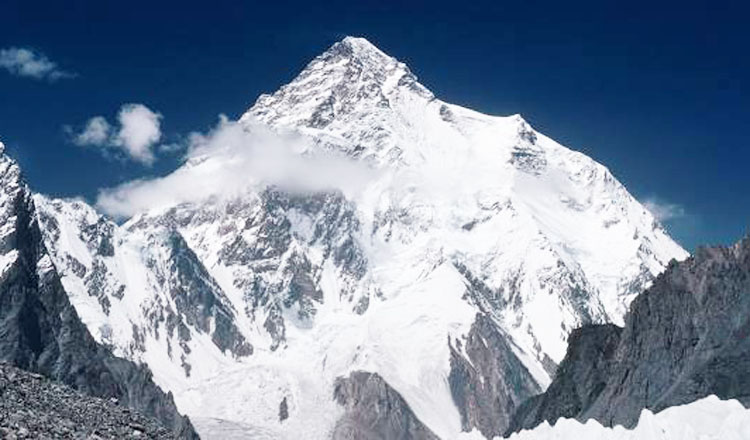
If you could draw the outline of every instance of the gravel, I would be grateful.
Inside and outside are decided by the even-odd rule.
[[[69,387],[53,382],[43,376],[0,363],[0,438],[10,439],[174,439],[174,434],[155,421],[118,404],[116,399],[105,400],[82,394]]]

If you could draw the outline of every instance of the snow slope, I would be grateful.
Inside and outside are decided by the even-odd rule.
[[[635,429],[628,430],[620,426],[607,429],[593,419],[583,423],[573,419],[561,419],[552,427],[546,422],[532,430],[522,431],[510,436],[509,440],[742,440],[750,438],[750,410],[745,408],[736,400],[723,401],[715,396],[710,396],[686,405],[672,407],[656,414],[644,409]]]
[[[450,347],[461,347],[478,313],[489,316],[528,371],[542,389],[565,352],[567,334],[582,323],[611,321],[621,323],[626,304],[672,260],[687,255],[605,167],[533,130],[520,116],[494,117],[440,101],[403,65],[363,39],[348,37],[311,62],[297,78],[272,95],[263,95],[235,125],[250,133],[264,125],[282,136],[295,136],[303,147],[294,152],[306,158],[343,157],[374,171],[353,190],[346,185],[328,190],[289,191],[255,178],[240,192],[180,200],[134,216],[119,226],[82,202],[36,197],[50,252],[76,309],[98,341],[111,345],[116,353],[150,365],[156,382],[173,393],[180,409],[195,419],[205,438],[242,428],[274,438],[327,438],[343,411],[331,398],[335,380],[355,370],[377,373],[403,397],[418,418],[441,438],[452,438],[475,427],[463,419],[450,389]],[[218,150],[205,149],[172,175],[208,183],[236,165],[235,157],[247,146],[229,144]],[[288,418],[280,417],[282,401],[287,403]]]

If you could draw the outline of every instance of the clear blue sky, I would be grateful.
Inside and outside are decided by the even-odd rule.
[[[410,2],[408,7],[381,1],[314,2],[168,1],[53,1],[5,0],[0,8],[0,48],[23,47],[43,53],[62,69],[77,76],[51,82],[0,72],[0,137],[19,160],[35,190],[55,195],[93,197],[98,189],[138,177],[163,174],[177,166],[179,155],[163,158],[150,168],[133,162],[113,161],[70,143],[62,127],[81,124],[96,114],[112,118],[122,103],[142,103],[164,115],[163,130],[168,141],[214,125],[220,112],[237,118],[262,92],[271,92],[290,80],[309,60],[346,35],[364,36],[388,53],[407,63],[426,86],[444,100],[493,114],[521,113],[537,130],[604,163],[640,199],[654,199],[673,206],[676,215],[666,222],[669,230],[687,249],[701,243],[731,243],[750,230],[750,53],[749,9],[743,1],[659,2],[624,1],[544,2]]]

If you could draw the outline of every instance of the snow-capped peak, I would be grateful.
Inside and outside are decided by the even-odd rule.
[[[408,90],[428,99],[433,99],[433,94],[417,82],[415,77],[404,64],[382,52],[363,38],[347,37],[310,62],[302,72],[291,82],[272,95],[261,95],[251,110],[240,119],[246,121],[254,119],[273,125],[304,125],[313,128],[321,128],[348,116],[353,118],[364,116],[360,112],[380,109],[387,114],[391,101],[396,99],[396,95]]]
[[[365,38],[361,37],[347,36],[339,42],[335,44],[324,54],[339,53],[344,52],[348,57],[360,59],[363,64],[372,63],[369,65],[374,66],[378,64],[385,64],[397,61],[382,51]]]
[[[456,438],[459,432],[477,427],[491,433],[503,428],[500,422],[484,427],[463,403],[480,397],[454,394],[460,390],[479,392],[478,382],[501,383],[507,377],[483,363],[497,353],[475,352],[495,347],[514,360],[512,375],[528,385],[522,392],[546,387],[556,363],[564,356],[568,332],[586,322],[621,321],[628,302],[674,259],[687,255],[605,167],[539,133],[519,116],[494,117],[439,100],[405,66],[363,39],[347,37],[310,62],[295,79],[272,94],[261,96],[234,130],[260,123],[273,132],[293,133],[311,147],[305,153],[336,151],[354,163],[377,170],[360,191],[285,191],[274,185],[256,185],[228,197],[189,198],[136,216],[122,226],[79,214],[64,202],[39,201],[40,209],[60,226],[47,228],[47,243],[79,313],[95,335],[152,367],[157,382],[173,392],[181,409],[195,415],[249,424],[274,438],[324,438],[342,414],[330,397],[336,380],[358,370],[375,373],[400,394],[418,419],[441,438]],[[208,153],[174,172],[178,182],[209,182],[221,169]],[[501,403],[507,412],[521,397],[495,394],[481,398]],[[457,365],[470,365],[473,373],[459,376],[477,383],[454,386]],[[497,344],[469,344],[484,337],[498,338]],[[99,235],[113,246],[98,254]],[[478,315],[482,315],[482,334],[473,336]],[[282,401],[285,417],[278,421]],[[95,299],[89,292],[105,292]]]

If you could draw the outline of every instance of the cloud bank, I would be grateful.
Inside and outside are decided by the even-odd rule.
[[[193,133],[188,136],[186,162],[182,167],[167,176],[133,181],[112,188],[101,190],[96,202],[98,208],[111,216],[122,219],[150,210],[164,208],[181,203],[201,201],[213,197],[233,198],[254,186],[274,185],[290,192],[308,192],[338,190],[350,197],[359,192],[375,177],[375,171],[364,164],[334,153],[312,153],[307,140],[299,136],[278,134],[261,124],[233,122],[222,117],[218,125],[207,134]]]
[[[0,49],[0,67],[17,76],[30,78],[40,80],[45,80],[54,81],[66,78],[74,78],[76,74],[64,71],[58,68],[57,64],[49,59],[44,54],[25,48],[11,47],[6,49]]]
[[[162,137],[161,130],[161,123],[162,115],[141,104],[124,104],[118,112],[118,126],[114,127],[102,116],[96,116],[91,118],[80,133],[74,134],[72,139],[75,144],[81,146],[94,146],[103,148],[102,152],[106,154],[115,151],[134,161],[147,165],[153,164],[156,159],[154,152],[154,147]]]

